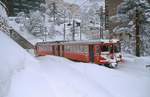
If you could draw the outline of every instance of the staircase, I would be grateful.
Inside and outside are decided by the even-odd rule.
[[[21,46],[25,49],[34,49],[34,45],[32,44],[27,40],[19,34],[13,29],[10,29],[10,33],[9,34],[11,38],[15,41]]]

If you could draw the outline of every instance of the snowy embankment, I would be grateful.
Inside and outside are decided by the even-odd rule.
[[[40,71],[39,64],[37,60],[35,59],[23,49],[16,43],[6,35],[4,33],[0,32],[0,53],[0,97],[5,97],[5,95],[8,95],[8,97],[54,97],[52,92],[51,94],[51,92],[50,85],[49,87],[47,81],[44,77]]]

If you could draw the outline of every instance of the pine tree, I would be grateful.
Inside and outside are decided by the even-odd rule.
[[[122,28],[122,32],[126,32],[130,34],[132,36],[130,40],[131,41],[122,40],[124,41],[124,45],[126,49],[123,49],[126,51],[130,53],[136,54],[135,53],[135,47],[132,45],[135,45],[135,23],[136,25],[135,18],[136,10],[138,10],[140,29],[139,27],[140,31],[140,39],[141,43],[140,41],[141,52],[139,52],[143,55],[150,55],[150,48],[149,50],[150,46],[150,16],[149,18],[150,14],[150,4],[145,0],[124,0],[123,3],[121,3],[118,7],[117,15],[113,17],[112,16],[112,20],[114,19],[118,20],[119,23],[120,21],[120,25],[117,26],[114,30],[114,32],[119,32]],[[128,31],[125,31],[127,27]]]

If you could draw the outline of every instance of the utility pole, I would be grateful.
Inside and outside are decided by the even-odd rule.
[[[73,23],[72,36],[72,40],[75,41],[75,20],[73,18]]]
[[[101,6],[100,9],[100,39],[103,39],[103,6]]]
[[[81,22],[80,24],[80,40],[82,40],[82,36],[81,29]]]
[[[52,4],[52,9],[53,7],[52,11],[53,19],[54,25],[53,23],[54,27],[54,34],[55,32],[55,27],[56,19],[55,21],[56,17],[56,13],[57,15],[56,9],[57,11],[56,7],[56,3],[54,1]]]
[[[65,25],[66,21],[66,11],[64,11],[64,40],[65,42],[66,30],[66,23]]]
[[[109,31],[109,0],[105,0],[105,30],[108,31]],[[109,34],[110,35],[111,35],[110,31]],[[110,36],[109,38],[111,38]]]
[[[45,33],[44,37],[45,35],[44,40],[46,43],[47,39],[47,29],[48,28],[44,27],[44,35]]]
[[[56,12],[57,14],[56,10],[56,6],[55,2],[52,3],[53,9],[53,13],[52,11],[53,15],[53,19],[55,25],[56,14],[55,16]]]
[[[135,25],[136,31],[136,56],[139,57],[140,57],[140,22],[139,24],[140,20],[139,21],[140,17],[138,6],[136,9]]]

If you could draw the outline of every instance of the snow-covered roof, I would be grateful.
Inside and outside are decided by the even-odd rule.
[[[88,40],[80,41],[51,41],[47,42],[49,41],[45,42],[38,42],[38,44],[44,44],[42,43],[47,44],[53,44],[57,43],[66,44],[93,44],[106,43],[115,43],[119,41],[118,39],[110,39],[112,40],[108,39],[101,39],[99,40],[90,40],[86,41]]]

